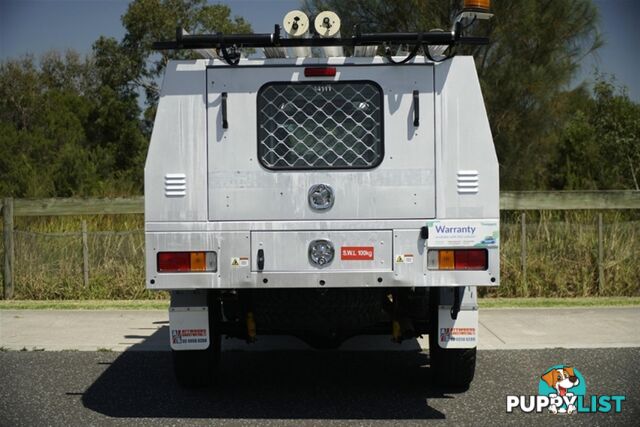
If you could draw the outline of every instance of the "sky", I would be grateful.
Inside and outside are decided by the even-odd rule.
[[[110,36],[120,39],[124,34],[120,19],[127,7],[129,0],[0,0],[0,61],[21,56],[28,53],[37,55],[52,49],[64,50],[69,48],[84,53],[89,53],[93,42],[101,35]],[[585,57],[575,82],[591,79],[596,68],[605,73],[615,75],[616,82],[627,87],[631,98],[640,103],[640,0],[594,0],[600,12],[601,18],[600,29],[604,36],[605,44],[596,55]],[[272,32],[274,23],[281,23],[286,12],[300,7],[300,0],[225,0],[209,2],[227,4],[232,9],[232,14],[244,17],[252,26],[255,32]]]

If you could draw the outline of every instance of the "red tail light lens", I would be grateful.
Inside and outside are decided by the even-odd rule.
[[[158,255],[158,272],[185,272],[190,271],[191,267],[191,257],[189,252],[159,252]]]
[[[454,258],[455,270],[486,270],[488,265],[487,260],[487,249],[479,249],[475,250],[454,250]]]
[[[312,68],[305,68],[304,73],[305,77],[332,77],[336,75],[336,67],[314,67]]]

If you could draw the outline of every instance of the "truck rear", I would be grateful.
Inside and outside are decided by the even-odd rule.
[[[477,287],[499,285],[499,211],[498,164],[473,58],[464,56],[435,59],[414,54],[404,63],[392,56],[288,57],[256,59],[231,58],[228,48],[234,36],[215,35],[179,37],[174,48],[219,48],[221,58],[168,62],[145,169],[146,285],[151,289],[171,291],[170,340],[178,382],[188,386],[207,384],[214,378],[223,335],[254,341],[259,335],[293,334],[316,348],[335,348],[348,338],[360,334],[387,334],[396,342],[428,334],[431,365],[436,380],[447,385],[468,386],[474,375],[478,328]],[[280,39],[274,32],[267,42],[265,35],[244,36],[242,46],[280,49],[300,45],[344,44],[341,38]],[[451,45],[465,38],[454,31],[411,35],[430,57],[427,41],[440,42],[449,34]],[[382,42],[386,34],[360,40],[363,45]]]

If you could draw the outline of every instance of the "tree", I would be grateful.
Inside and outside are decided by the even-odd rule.
[[[241,18],[230,19],[230,8],[222,5],[208,5],[205,0],[137,0],[132,2],[122,19],[127,33],[121,43],[112,38],[101,37],[93,44],[93,54],[85,58],[71,51],[65,53],[49,52],[37,61],[32,56],[0,63],[0,194],[18,197],[79,196],[101,195],[106,196],[137,194],[141,193],[144,161],[158,94],[158,81],[169,58],[194,58],[192,51],[154,52],[151,47],[154,40],[174,38],[178,26],[194,32],[247,32],[251,27]],[[139,100],[141,94],[145,94],[147,106],[143,116]]]
[[[135,97],[123,96],[101,79],[100,67],[90,58],[81,58],[77,53],[70,51],[63,55],[55,52],[47,53],[37,62],[31,57],[7,61],[0,66],[0,193],[20,197],[33,197],[91,195],[118,195],[142,191],[142,169],[146,144],[139,122],[140,111]]]
[[[230,8],[225,5],[210,5],[204,0],[134,0],[122,17],[122,23],[126,33],[121,43],[112,38],[101,38],[94,45],[94,52],[98,63],[103,64],[106,74],[117,76],[115,84],[122,88],[132,89],[144,94],[148,108],[145,113],[149,134],[155,112],[159,94],[158,80],[162,74],[169,59],[195,59],[198,55],[189,50],[156,52],[152,47],[153,42],[160,40],[175,40],[177,26],[193,33],[246,33],[251,31],[251,27],[243,18],[235,16],[232,20]]]
[[[548,185],[547,168],[552,159],[558,136],[557,131],[568,117],[563,93],[571,82],[583,57],[599,47],[602,41],[597,30],[598,13],[591,0],[532,0],[520,1],[494,0],[491,5],[495,16],[489,24],[491,43],[486,46],[460,49],[460,53],[474,53],[500,163],[501,185],[502,189],[530,189],[543,188]],[[305,7],[312,13],[321,10],[335,10],[342,19],[344,35],[349,36],[354,24],[361,24],[361,31],[423,31],[435,28],[450,28],[452,5],[459,6],[460,1],[440,0],[353,0],[349,2],[334,0],[305,0]]]
[[[56,53],[45,54],[37,65],[32,57],[0,64],[0,122],[2,126],[0,141],[2,164],[0,171],[0,193],[18,196],[36,196],[69,195],[91,191],[96,181],[88,157],[85,142],[84,122],[88,116],[91,102],[90,98],[79,95],[91,92],[90,85],[85,77],[90,74],[90,69],[75,52],[67,52],[64,56]]]
[[[592,94],[584,94],[578,99],[574,99],[574,114],[563,127],[559,138],[558,149],[552,167],[552,184],[555,188],[568,189],[631,189],[640,190],[640,105],[631,101],[624,89],[616,88],[614,81],[598,74]]]

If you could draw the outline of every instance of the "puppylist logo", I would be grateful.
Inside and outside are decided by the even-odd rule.
[[[507,395],[506,400],[506,413],[512,413],[516,408],[526,413],[539,413],[546,411],[556,414],[564,414],[569,415],[579,413],[619,413],[622,409],[622,403],[627,398],[622,395],[594,395],[587,398],[586,393],[586,382],[579,370],[574,367],[562,365],[555,365],[543,373],[540,377],[537,396]]]

